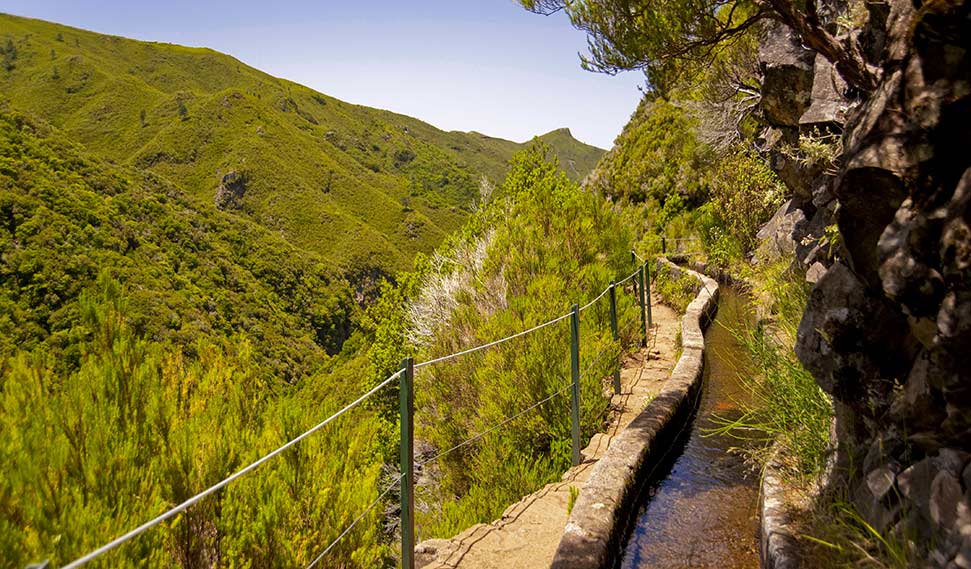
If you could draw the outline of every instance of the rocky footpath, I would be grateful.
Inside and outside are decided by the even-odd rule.
[[[841,32],[856,39],[878,77],[876,89],[866,94],[847,88],[828,61],[804,47],[789,30],[776,26],[767,31],[759,54],[764,77],[762,110],[769,125],[761,140],[775,170],[792,191],[793,197],[762,231],[762,259],[792,254],[814,285],[795,348],[800,359],[835,400],[840,445],[838,463],[854,505],[873,527],[913,543],[913,556],[926,566],[971,568],[971,166],[971,3],[960,0],[937,0],[921,4],[903,0],[859,6],[864,21]],[[834,153],[834,160],[812,160],[799,141],[821,142]]]

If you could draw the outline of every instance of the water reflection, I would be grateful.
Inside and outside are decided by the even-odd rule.
[[[740,442],[727,436],[703,436],[714,427],[713,415],[730,418],[739,414],[734,402],[745,396],[737,377],[749,367],[732,332],[751,325],[752,317],[743,298],[727,287],[722,287],[717,318],[707,332],[704,383],[695,420],[685,425],[685,435],[672,451],[670,471],[646,489],[620,565],[624,569],[655,567],[755,568],[759,566],[757,533],[758,476],[736,455],[727,451]]]

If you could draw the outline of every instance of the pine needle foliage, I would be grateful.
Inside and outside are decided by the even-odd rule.
[[[569,326],[566,320],[483,352],[424,368],[417,376],[418,436],[439,451],[450,449],[482,433],[486,435],[440,458],[434,466],[435,486],[421,497],[428,506],[417,520],[421,538],[451,535],[475,523],[489,521],[517,499],[558,478],[570,466]],[[420,347],[426,360],[513,334],[566,313],[572,303],[586,304],[611,282],[633,271],[628,254],[633,236],[619,214],[602,196],[579,188],[559,171],[548,147],[539,144],[513,157],[509,175],[491,206],[481,212],[452,246],[487,239],[480,267],[452,263],[424,276],[424,284],[457,272],[474,271],[473,285],[457,293],[451,313]],[[581,429],[584,442],[603,426],[607,404],[605,389],[623,348],[631,344],[637,329],[632,293],[619,288],[618,297],[622,337],[618,343],[611,339],[608,301],[605,297],[581,314]],[[492,431],[512,416],[549,397],[549,401]]]
[[[44,349],[20,353],[0,378],[0,425],[4,434],[0,448],[0,552],[14,567],[48,558],[57,566],[80,556],[202,490],[289,440],[337,408],[342,392],[321,401],[311,386],[269,397],[265,383],[252,373],[252,345],[245,335],[223,342],[200,340],[191,359],[169,344],[151,341],[137,334],[126,317],[127,301],[118,282],[105,275],[78,300],[87,340],[80,344],[80,365],[74,372],[60,372]],[[350,420],[341,420],[224,490],[106,555],[109,566],[250,567],[305,565],[377,496],[379,464],[374,461],[379,420],[365,409]],[[376,513],[370,522],[348,536],[328,558],[337,565],[370,568],[388,554],[380,540]]]

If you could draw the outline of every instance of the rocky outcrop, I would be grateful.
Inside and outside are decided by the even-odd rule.
[[[849,103],[844,96],[847,86],[832,64],[823,57],[817,56],[814,60],[812,87],[809,107],[799,118],[799,126],[804,132],[815,130],[821,131],[840,130],[844,124]]]
[[[805,166],[791,152],[798,146],[800,118],[811,107],[814,76],[814,52],[803,47],[798,37],[785,26],[772,22],[763,29],[758,56],[762,78],[761,101],[760,105],[764,121],[770,126],[761,134],[762,146],[769,159],[770,166],[793,192],[796,207],[800,208],[805,203],[811,201],[812,191],[812,181],[819,173],[808,173]]]
[[[788,28],[778,23],[772,22],[764,30],[759,49],[759,64],[763,75],[762,98],[762,109],[768,122],[773,125],[784,127],[798,127],[801,115],[810,106],[813,75],[814,52],[803,47],[798,37]]]
[[[774,23],[764,30],[759,52],[760,66],[763,76],[761,107],[763,118],[768,126],[761,134],[761,144],[770,166],[792,193],[792,197],[777,213],[758,235],[759,245],[756,258],[761,261],[772,261],[784,254],[796,256],[796,264],[805,268],[818,263],[828,266],[834,255],[824,255],[820,242],[826,227],[833,224],[832,165],[807,156],[800,146],[801,137],[811,137],[818,142],[833,145],[834,151],[851,103],[845,96],[846,85],[829,61],[803,46],[797,37],[784,26]]]
[[[223,176],[219,185],[215,193],[214,202],[217,208],[222,209],[240,209],[242,203],[242,199],[246,189],[246,174],[233,169]]]
[[[881,62],[882,74],[876,90],[847,115],[840,172],[826,187],[844,245],[838,261],[817,279],[799,332],[796,350],[803,363],[836,400],[841,446],[841,463],[849,476],[850,498],[871,525],[914,543],[914,559],[934,567],[971,567],[971,165],[971,2],[926,3],[918,8],[906,0],[894,0],[884,7],[867,5],[871,22],[858,31],[869,59]],[[813,102],[803,118],[815,124],[830,116],[838,123],[840,108]]]
[[[760,229],[756,236],[759,244],[755,254],[757,259],[762,262],[772,262],[781,258],[795,256],[797,244],[793,237],[796,226],[806,221],[805,213],[790,199],[780,207],[770,220]]]

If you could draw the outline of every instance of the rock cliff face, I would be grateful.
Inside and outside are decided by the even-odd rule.
[[[795,194],[789,209],[799,208],[792,235],[797,259],[818,276],[798,334],[797,355],[836,401],[842,456],[853,502],[874,527],[912,537],[919,555],[930,566],[971,568],[971,1],[936,0],[922,4],[908,0],[892,0],[886,4],[866,3],[867,22],[854,31],[872,65],[880,69],[880,81],[874,92],[847,99],[847,89],[828,62],[801,47],[790,32],[776,29],[767,34],[761,54],[765,79],[763,94],[765,115],[772,126],[763,137],[773,165]],[[782,150],[798,141],[799,135],[825,131],[842,135],[837,167],[821,169]],[[817,238],[835,221],[841,240],[836,256],[825,255]]]

